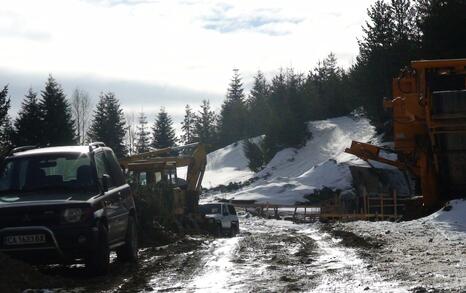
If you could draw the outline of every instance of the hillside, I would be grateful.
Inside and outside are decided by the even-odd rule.
[[[334,189],[346,190],[351,188],[351,177],[348,165],[365,165],[363,161],[351,155],[345,153],[344,149],[350,145],[352,140],[378,143],[375,129],[366,118],[355,116],[346,116],[326,120],[309,122],[308,126],[313,136],[301,149],[287,148],[277,153],[264,169],[256,174],[249,170],[247,166],[248,163],[243,151],[243,147],[241,141],[209,154],[207,167],[203,187],[210,188],[222,184],[227,184],[231,182],[240,182],[255,177],[259,178],[254,183],[235,192],[225,195],[228,198],[255,200],[259,202],[290,204],[302,200],[304,195],[311,193],[316,189],[320,189],[325,186]],[[257,137],[256,142],[261,138]]]

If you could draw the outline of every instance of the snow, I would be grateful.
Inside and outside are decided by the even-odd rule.
[[[247,168],[247,159],[244,154],[241,142],[216,151],[208,155],[208,162],[203,186],[208,188],[221,184],[244,181],[253,177],[258,177],[258,180],[236,192],[227,195],[228,198],[247,200],[254,200],[265,203],[286,204],[293,204],[297,201],[303,201],[303,196],[312,193],[317,189],[325,187],[343,190],[351,189],[352,181],[349,166],[354,165],[367,166],[365,162],[352,155],[345,153],[344,150],[351,145],[352,140],[364,142],[379,142],[375,129],[365,117],[359,117],[347,116],[318,121],[309,122],[309,129],[313,136],[301,149],[289,148],[279,151],[263,170],[255,174]],[[262,138],[253,138],[257,142]]]
[[[336,228],[352,232],[365,238],[368,237],[382,242],[383,246],[378,250],[368,251],[369,255],[378,271],[383,271],[386,278],[400,280],[404,286],[408,286],[412,288],[427,288],[426,292],[463,292],[466,287],[466,216],[466,199],[451,200],[447,205],[448,208],[444,208],[428,216],[416,220],[400,222],[379,222],[359,221],[337,224]]]
[[[205,188],[212,188],[221,185],[226,185],[232,182],[242,182],[254,177],[254,172],[248,168],[248,161],[243,150],[243,140],[229,145],[223,148],[210,153],[207,156],[207,163],[202,185]],[[177,174],[179,178],[186,178],[187,168],[185,167],[177,168]],[[251,138],[251,142],[258,143],[261,139],[261,137]]]
[[[423,219],[420,221],[427,221],[432,223],[438,227],[441,227],[445,230],[455,231],[462,232],[466,233],[466,200],[453,200],[448,203],[447,207],[450,207],[447,209],[442,209]]]
[[[226,185],[232,182],[240,182],[245,181],[254,176],[254,172],[248,168],[248,161],[243,150],[243,140],[229,145],[224,148],[220,149],[208,154],[207,159],[207,164],[202,187],[209,188],[215,187],[222,184]],[[251,142],[258,143],[261,139],[261,137],[251,138]]]

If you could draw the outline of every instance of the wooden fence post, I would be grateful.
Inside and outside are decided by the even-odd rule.
[[[381,217],[382,222],[384,218],[384,199],[383,195],[384,196],[382,192],[380,195],[380,201]]]
[[[367,192],[365,187],[363,187],[363,207],[364,211],[363,209],[365,215],[367,216],[368,210],[367,203],[368,205],[367,198]]]

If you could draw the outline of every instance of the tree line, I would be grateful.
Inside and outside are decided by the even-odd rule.
[[[149,147],[158,148],[173,146],[177,141],[171,119],[162,107],[152,127],[152,138],[150,142],[143,139],[151,133],[145,129],[146,117],[141,117],[137,132],[138,136],[134,144],[129,138],[131,133],[123,111],[115,94],[111,92],[102,92],[93,113],[91,113],[91,103],[88,95],[85,91],[77,89],[73,93],[70,100],[66,97],[61,86],[50,74],[43,88],[39,94],[30,88],[23,99],[20,109],[16,118],[12,120],[8,113],[11,107],[8,92],[8,86],[4,86],[0,93],[0,156],[5,157],[13,147],[26,145],[43,146],[82,145],[95,141],[101,141],[113,149],[116,155],[121,158],[133,153],[139,153],[149,151]]]

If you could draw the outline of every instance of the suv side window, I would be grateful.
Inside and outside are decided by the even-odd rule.
[[[108,163],[110,173],[108,173],[112,178],[112,180],[116,186],[120,186],[125,184],[125,178],[122,170],[115,155],[114,154],[109,148],[104,151],[105,153],[106,160]]]
[[[227,205],[222,205],[222,212],[224,216],[228,216],[228,210]]]
[[[115,186],[114,181],[115,181],[112,175],[111,174],[110,169],[104,155],[104,151],[96,151],[94,154],[95,165],[96,165],[97,176],[100,182],[102,182],[102,178],[104,174],[107,174],[111,176],[111,179],[109,183],[109,187],[113,187]]]
[[[229,213],[232,215],[236,215],[236,211],[233,205],[228,205]]]

